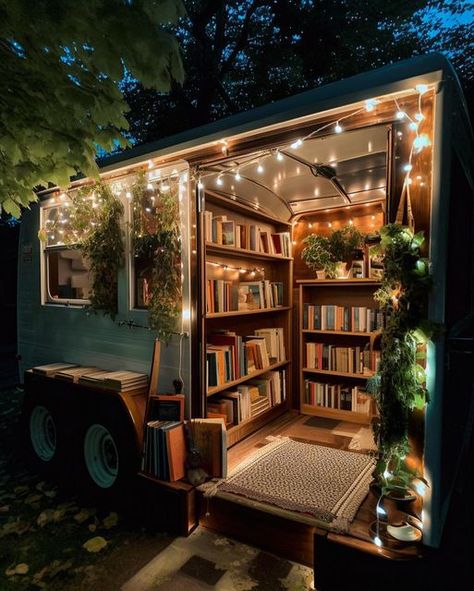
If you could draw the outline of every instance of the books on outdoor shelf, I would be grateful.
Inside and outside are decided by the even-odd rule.
[[[283,328],[268,328],[256,330],[254,335],[241,336],[229,331],[209,334],[206,349],[206,362],[207,384],[208,388],[219,386],[247,375],[257,370],[263,369],[274,363],[285,361],[286,357]]]
[[[56,379],[68,382],[77,383],[82,376],[99,371],[99,368],[92,366],[80,366],[58,371],[55,376]]]
[[[329,344],[308,342],[306,345],[306,368],[358,374],[366,374],[372,372],[377,371],[380,358],[380,351],[370,350],[368,343],[363,349],[359,346],[349,347],[340,347]]]
[[[36,366],[32,368],[33,373],[49,377],[53,377],[60,371],[68,369],[77,367],[77,365],[68,363],[60,362],[52,363],[39,366]]]
[[[113,371],[100,370],[93,373],[88,373],[79,377],[78,383],[82,385],[98,387],[112,390],[120,392],[130,392],[138,390],[142,390],[146,388],[148,384],[148,375],[130,371]]]
[[[361,306],[357,307],[351,306],[325,305],[316,305],[305,303],[303,305],[303,329],[314,330],[328,330],[354,332],[372,332],[383,328],[383,313],[378,309]]]
[[[208,416],[221,415],[228,426],[235,426],[246,420],[257,416],[270,408],[283,402],[286,398],[286,370],[274,370],[238,386],[235,390],[222,392],[211,397],[207,406]]]
[[[186,447],[184,429],[183,423],[175,421],[165,421],[155,420],[147,423],[144,436],[144,445],[141,470],[162,480],[171,481],[181,480],[185,475]]]
[[[289,232],[273,232],[271,226],[262,224],[262,225],[242,223],[238,223],[233,220],[228,219],[226,215],[213,215],[213,211],[207,211],[204,213],[205,223],[205,236],[206,242],[269,254],[287,257],[291,257],[291,244]]]
[[[194,446],[199,449],[201,456],[201,466],[207,473],[211,477],[222,478],[226,478],[227,474],[227,433],[224,418],[204,418],[202,419],[192,419],[188,422]]]
[[[206,283],[207,290],[206,297],[206,313],[214,313],[230,311],[234,311],[238,309],[238,284],[235,282],[223,280],[208,279]]]
[[[372,398],[362,389],[357,386],[351,387],[347,385],[322,383],[309,380],[305,380],[304,403],[309,405],[335,409],[352,411],[364,414],[369,415],[371,411],[371,402]]]

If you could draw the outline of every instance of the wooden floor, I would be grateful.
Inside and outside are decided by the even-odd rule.
[[[267,444],[266,438],[270,436],[286,436],[296,440],[352,451],[356,453],[367,453],[374,449],[370,426],[311,417],[293,412],[287,412],[263,427],[258,431],[232,447],[228,450],[228,465],[230,473],[241,461],[246,459],[254,452]],[[346,535],[340,535],[313,527],[312,531],[317,535],[325,536],[332,541],[367,552],[382,554],[387,557],[408,557],[417,555],[417,546],[408,546],[401,552],[394,553],[375,547],[369,533],[369,526],[374,521],[377,499],[371,491],[362,504]],[[300,515],[294,513],[294,521],[300,521],[300,530],[295,526],[293,541],[299,536],[307,537],[302,548],[307,562],[313,550],[309,541],[311,537],[308,528],[309,518],[303,526]],[[211,528],[218,528],[223,512],[229,513],[230,503],[220,506],[220,520],[209,518],[209,510],[203,510],[207,518],[202,518],[202,524]],[[246,517],[244,509],[235,507],[230,510],[235,513],[235,521],[248,519],[264,518],[254,510]],[[226,533],[232,533],[232,518],[227,516]],[[267,528],[269,520],[268,514],[264,521]],[[354,449],[354,441],[356,439],[359,449]],[[287,516],[285,528],[290,524]],[[239,522],[237,529],[243,527]],[[397,507],[390,510],[397,512]]]

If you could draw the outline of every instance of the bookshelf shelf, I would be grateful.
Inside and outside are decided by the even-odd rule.
[[[206,242],[206,251],[211,254],[216,254],[224,256],[244,257],[259,260],[284,261],[289,261],[293,258],[279,255],[258,252],[252,250],[216,244],[210,242]]]
[[[342,420],[349,422],[370,424],[373,415],[371,414],[361,413],[353,411],[336,409],[319,406],[314,406],[302,403],[301,410],[304,414],[320,416],[321,417]]]
[[[282,306],[274,308],[265,308],[253,310],[247,310],[233,311],[214,313],[209,313],[205,315],[206,320],[207,319],[223,318],[230,317],[235,317],[252,315],[256,315],[265,313],[287,312],[292,308],[288,306]]]
[[[300,311],[299,326],[300,407],[301,413],[363,424],[370,423],[372,414],[360,411],[361,407],[356,404],[369,404],[368,408],[373,409],[364,390],[367,379],[373,376],[375,372],[377,338],[381,333],[381,329],[375,327],[380,325],[381,320],[365,313],[378,307],[372,296],[381,282],[372,278],[353,278],[349,279],[313,279],[297,281],[299,292],[299,307]],[[313,355],[321,347],[330,357],[330,367],[347,370],[351,358],[351,368],[359,367],[358,363],[363,361],[364,373],[321,369],[307,367],[307,355]],[[304,328],[310,317],[317,327],[316,319],[325,319],[329,324],[328,310],[333,316],[333,322],[341,329],[343,321],[346,328],[371,328],[372,330],[339,330]],[[363,324],[359,324],[359,312],[362,311]],[[342,405],[344,400],[345,409],[333,408]],[[345,410],[352,407],[359,410]],[[346,318],[346,309],[350,310]]]
[[[205,418],[220,398],[208,398],[225,391],[236,391],[238,387],[255,378],[260,378],[260,397],[269,396],[270,408],[254,417],[249,418],[228,430],[228,446],[233,445],[286,410],[291,403],[292,377],[289,370],[292,353],[293,275],[293,257],[284,255],[292,254],[291,223],[275,217],[269,212],[207,189],[204,198],[204,210],[199,213],[201,231],[197,250],[200,264],[200,289],[202,303],[199,314],[200,340],[204,344],[199,353],[200,364],[199,411]],[[271,358],[288,360],[272,364],[232,381],[205,389],[209,381],[208,372],[215,372],[217,367],[239,364],[245,356],[267,358],[260,349],[264,345],[268,352],[273,348]],[[262,346],[252,341],[251,336],[261,339],[266,331],[267,337]],[[286,391],[286,402],[276,404],[283,397],[276,395],[274,388],[280,388],[279,395]],[[280,370],[280,376],[272,374],[262,379],[263,374]],[[240,302],[248,302],[249,310],[235,309],[246,305]],[[212,373],[211,383],[216,383],[216,374]],[[266,304],[272,307],[252,308]],[[216,311],[232,307],[231,311]]]
[[[381,332],[379,331],[362,332],[350,331],[323,330],[316,330],[304,329],[301,331],[305,334],[310,334],[333,335],[339,335],[360,337],[373,338]]]
[[[329,370],[317,369],[311,368],[307,368],[303,367],[301,372],[307,373],[320,374],[332,376],[337,376],[346,378],[357,379],[366,379],[373,376],[374,372],[357,373],[345,372],[341,372]]]
[[[328,286],[332,287],[337,286],[348,286],[352,287],[357,286],[363,286],[376,287],[380,286],[381,282],[377,280],[370,278],[352,278],[350,279],[325,279],[303,280],[297,280],[296,283],[300,285],[311,286],[316,286],[321,287]]]
[[[272,364],[265,368],[251,373],[236,380],[231,381],[221,385],[209,388],[207,394],[208,397],[220,392],[228,389],[243,383],[266,373],[273,370],[284,367],[291,362],[287,360],[285,361]],[[253,419],[247,419],[250,421]]]

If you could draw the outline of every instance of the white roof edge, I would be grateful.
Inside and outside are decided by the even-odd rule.
[[[233,136],[271,125],[341,107],[375,96],[403,92],[412,89],[419,83],[435,84],[451,78],[458,85],[457,78],[449,61],[440,54],[435,53],[408,59],[304,92],[195,128],[113,155],[99,161],[100,173],[106,173],[127,166],[138,164],[147,159],[168,156],[173,153],[183,152],[207,144],[221,140],[225,136]]]

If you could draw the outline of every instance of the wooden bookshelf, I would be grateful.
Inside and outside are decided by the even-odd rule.
[[[346,387],[364,387],[367,379],[374,375],[374,370],[366,370],[362,373],[313,368],[306,367],[306,345],[309,341],[342,347],[354,348],[358,346],[362,349],[367,346],[371,354],[374,349],[376,342],[381,333],[381,329],[366,331],[352,330],[310,329],[304,327],[304,304],[345,306],[354,307],[379,308],[372,296],[381,282],[371,278],[349,279],[310,279],[297,281],[299,293],[299,363],[300,409],[302,413],[317,416],[358,423],[369,423],[374,413],[374,405],[371,401],[369,413],[335,408],[328,406],[309,404],[305,397],[305,380],[310,379],[315,382],[327,384],[339,384]]]
[[[257,315],[267,313],[287,312],[292,308],[289,306],[279,306],[281,307],[268,308],[264,308],[252,310],[244,310],[223,312],[213,313],[208,313],[205,315],[206,319],[220,318],[224,318],[240,316]]]
[[[291,224],[276,218],[260,209],[229,198],[216,192],[206,191],[201,220],[202,233],[200,238],[201,272],[201,301],[199,313],[202,333],[201,361],[203,374],[202,389],[205,400],[202,405],[204,417],[207,411],[207,400],[224,391],[235,390],[237,386],[276,370],[285,370],[285,384],[286,398],[282,403],[276,404],[263,412],[247,419],[228,429],[228,446],[233,445],[288,409],[291,399],[292,378],[291,374],[292,340],[291,334],[293,303],[292,298],[293,274],[293,260],[291,256],[258,251],[226,244],[219,244],[206,240],[206,212],[212,212],[212,216],[225,216],[236,225],[245,225],[248,237],[250,225],[258,226],[271,235],[284,232],[291,232]],[[245,337],[255,334],[256,330],[265,328],[283,328],[285,353],[286,359],[221,385],[207,388],[206,368],[207,364],[206,347],[210,334],[226,331]],[[212,312],[213,306],[207,306],[207,283],[208,279],[230,281],[234,290],[234,285],[243,282],[256,282],[265,280],[283,285],[283,300],[281,305],[275,307]]]

